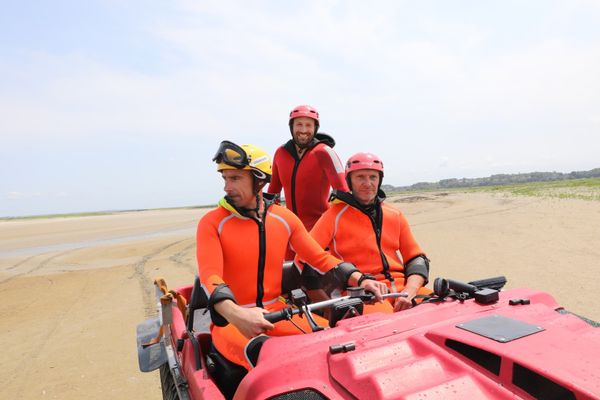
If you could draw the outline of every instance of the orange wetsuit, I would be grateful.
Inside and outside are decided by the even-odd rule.
[[[399,210],[382,202],[386,195],[382,191],[373,208],[378,211],[367,212],[354,198],[351,194],[343,192],[336,192],[330,209],[325,212],[317,222],[310,233],[323,248],[328,248],[331,254],[345,261],[353,263],[363,273],[368,273],[373,275],[380,281],[386,282],[391,292],[401,292],[405,285],[405,263],[419,256],[425,256],[423,252],[413,236],[407,220]],[[383,305],[365,306],[365,312],[374,311],[394,311],[385,301]],[[425,294],[432,293],[429,289],[421,288],[417,294]],[[418,274],[422,275],[427,282],[428,277],[419,270]]]
[[[223,283],[227,284],[235,297],[237,304],[243,307],[262,307],[272,312],[282,308],[286,305],[280,300],[282,279],[282,265],[288,243],[309,262],[323,274],[342,262],[324,251],[310,236],[299,219],[292,212],[281,206],[266,203],[266,215],[262,221],[241,215],[223,198],[218,207],[204,215],[199,222],[197,232],[197,257],[200,280],[210,295],[216,286]],[[244,352],[244,347],[248,341],[231,323],[224,327],[211,326],[214,346],[229,360],[249,368]],[[275,336],[302,333],[288,321],[281,321],[268,333]],[[307,331],[311,331],[305,319],[295,317],[294,320]],[[320,320],[324,326],[326,321]]]

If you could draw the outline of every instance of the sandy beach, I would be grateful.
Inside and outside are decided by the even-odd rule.
[[[158,372],[145,374],[138,372],[135,331],[137,323],[155,314],[153,278],[162,275],[171,287],[189,284],[197,273],[195,257],[195,227],[205,209],[172,210],[131,212],[103,216],[5,221],[0,221],[0,342],[4,351],[0,363],[0,397],[20,399],[161,399]],[[567,310],[600,321],[600,246],[600,202],[566,199],[548,199],[484,193],[440,193],[406,195],[387,199],[405,213],[419,242],[431,260],[431,278],[443,277],[466,281],[500,275],[508,277],[508,288],[527,287],[550,292]]]

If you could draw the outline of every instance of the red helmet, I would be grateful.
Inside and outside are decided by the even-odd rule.
[[[317,132],[320,124],[319,119],[319,114],[317,110],[313,107],[309,105],[299,105],[294,108],[290,113],[289,120],[290,131],[292,131],[293,120],[298,117],[307,117],[315,120],[315,133]]]
[[[313,107],[309,105],[299,105],[293,109],[290,113],[290,121],[298,117],[306,117],[311,118],[315,120],[318,125],[319,121],[319,114],[317,110]]]
[[[354,171],[369,169],[378,171],[380,176],[379,183],[379,187],[381,187],[382,182],[384,174],[384,170],[383,163],[379,157],[371,153],[364,153],[360,152],[362,153],[357,153],[350,157],[346,163],[345,174],[346,181],[350,190],[352,190],[352,186],[350,177],[350,173]]]
[[[345,171],[346,176],[353,171],[368,169],[375,170],[379,171],[382,177],[383,177],[384,170],[383,163],[378,156],[371,153],[357,153],[351,157],[347,160]]]

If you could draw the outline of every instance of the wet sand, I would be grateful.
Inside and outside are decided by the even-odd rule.
[[[138,399],[161,399],[158,373],[144,374],[138,371],[135,334],[136,323],[155,314],[152,279],[163,275],[171,288],[191,283],[196,271],[194,234],[197,221],[206,209],[135,212],[104,216],[0,222],[0,342],[4,351],[0,363],[0,397],[31,399]],[[550,292],[566,309],[600,321],[600,298],[595,295],[600,289],[600,202],[519,197],[500,194],[461,194],[427,193],[392,198],[387,200],[401,209],[408,218],[417,239],[432,261],[430,276],[451,278],[465,281],[499,275],[507,275],[509,288],[528,287]]]

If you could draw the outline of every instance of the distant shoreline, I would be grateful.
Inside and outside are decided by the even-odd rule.
[[[517,195],[540,197],[561,198],[577,199],[591,201],[600,201],[600,177],[587,178],[551,180],[541,182],[509,183],[494,185],[487,184],[452,187],[440,187],[439,182],[435,184],[417,184],[407,187],[395,187],[391,185],[382,185],[382,189],[390,196],[407,193],[446,191],[455,192],[507,192]],[[26,216],[0,217],[0,222],[20,220],[62,218],[114,215],[129,212],[139,212],[169,210],[196,209],[214,208],[216,204],[200,205],[162,208],[138,209],[103,211],[71,213],[47,214]],[[520,176],[525,174],[515,174]]]
[[[70,213],[48,214],[36,215],[22,216],[0,217],[0,222],[29,220],[42,219],[69,218],[97,216],[117,215],[118,214],[134,212],[140,212],[168,210],[203,209],[217,207],[214,203],[213,205],[186,206],[176,207],[141,209],[115,210],[107,211],[98,211]]]

